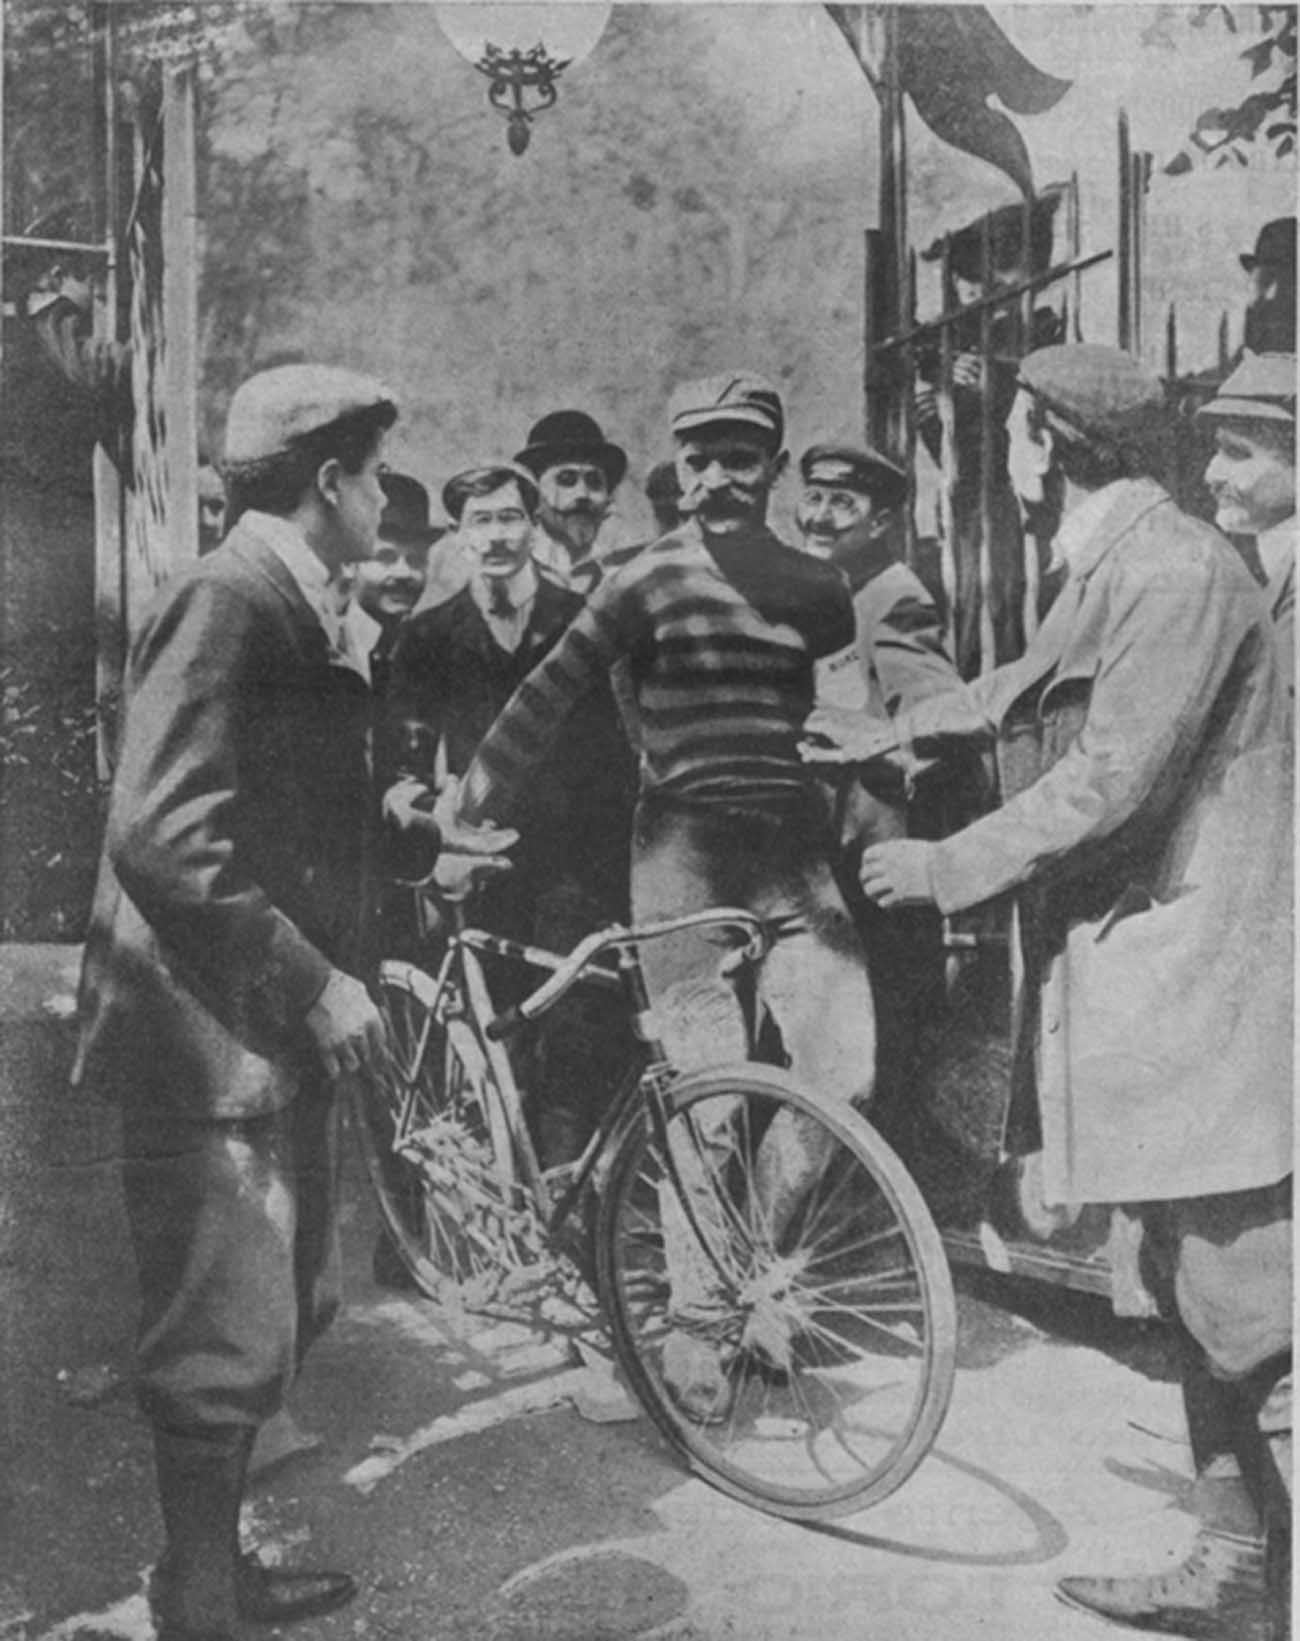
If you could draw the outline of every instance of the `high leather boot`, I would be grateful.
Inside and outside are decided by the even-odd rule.
[[[1284,1641],[1266,1575],[1263,1537],[1248,1537],[1203,1528],[1198,1534],[1188,1558],[1166,1573],[1125,1577],[1069,1577],[1058,1583],[1057,1594],[1066,1604],[1094,1614],[1116,1624],[1148,1632],[1193,1638],[1197,1641]]]
[[[236,1581],[239,1509],[253,1432],[233,1427],[201,1433],[154,1428],[156,1477],[166,1545],[150,1582],[150,1604],[159,1641],[241,1641],[245,1633],[240,1620]]]

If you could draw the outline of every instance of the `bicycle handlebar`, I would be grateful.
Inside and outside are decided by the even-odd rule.
[[[762,919],[744,909],[721,906],[633,928],[615,924],[586,936],[535,991],[487,1024],[487,1036],[497,1041],[550,1009],[573,985],[603,952],[636,948],[653,940],[696,929],[731,928],[746,934],[740,957],[753,961],[759,960],[771,946],[775,934]]]

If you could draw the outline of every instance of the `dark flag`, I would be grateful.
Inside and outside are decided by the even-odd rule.
[[[1012,120],[989,106],[989,97],[996,96],[1007,109],[1022,115],[1046,112],[1057,104],[1073,83],[1042,72],[1016,49],[983,6],[900,5],[897,9],[898,72],[902,89],[911,96],[918,115],[938,138],[991,164],[1006,173],[1028,197],[1033,193],[1032,171],[1024,140]]]
[[[902,4],[889,8],[896,21],[897,68],[901,90],[910,96],[921,119],[941,140],[1003,170],[1028,197],[1033,194],[1032,171],[1025,143],[1012,119],[988,106],[995,95],[1008,110],[1023,115],[1045,112],[1057,104],[1073,83],[1042,72],[1011,43],[984,7]],[[886,66],[866,63],[852,17],[860,8],[832,5],[826,9],[844,33],[877,92]]]

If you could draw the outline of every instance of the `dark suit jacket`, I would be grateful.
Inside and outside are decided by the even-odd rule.
[[[468,586],[443,603],[415,614],[403,626],[393,658],[390,698],[404,771],[431,780],[438,739],[444,740],[448,772],[459,775],[467,769],[480,742],[521,683],[552,648],[584,604],[583,598],[542,575],[524,639],[512,655],[496,644]],[[513,854],[518,875],[571,873],[618,915],[626,894],[629,843],[635,788],[635,761],[609,688],[594,692],[567,721],[520,805],[500,821],[520,827],[523,837]]]
[[[80,1074],[112,1089],[201,1115],[237,1118],[283,1107],[316,1065],[303,1020],[333,967],[360,968],[363,885],[370,855],[372,796],[365,759],[370,692],[360,675],[333,659],[320,622],[279,557],[246,524],[164,591],[134,646],[129,670],[125,726],[83,969]]]

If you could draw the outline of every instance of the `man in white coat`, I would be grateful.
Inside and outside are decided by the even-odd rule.
[[[1058,1590],[1066,1602],[1131,1628],[1224,1641],[1277,1641],[1283,1634],[1290,1447],[1292,1015],[1292,758],[1287,700],[1266,601],[1237,551],[1213,529],[1183,514],[1151,476],[1163,392],[1126,354],[1081,344],[1040,350],[1023,360],[1009,423],[1012,479],[1024,500],[1060,507],[1056,552],[1066,576],[1056,603],[1022,658],[951,694],[918,704],[885,730],[812,715],[809,757],[863,760],[901,747],[924,756],[973,739],[997,750],[1002,806],[944,841],[887,841],[864,851],[862,887],[881,906],[933,905],[950,914],[1010,891],[1018,895],[1027,980],[1020,1065],[1035,1094],[1048,1204],[1139,1204],[1150,1273],[1185,1345],[1184,1394],[1197,1470],[1217,1453],[1232,1452],[1246,1481],[1235,1514],[1206,1507],[1190,1557],[1169,1572],[1145,1578],[1069,1577]]]

